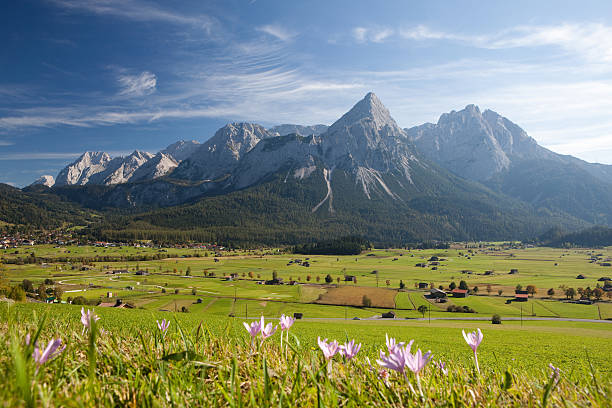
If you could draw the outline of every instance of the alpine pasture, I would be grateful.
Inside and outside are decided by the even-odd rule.
[[[504,244],[442,250],[375,249],[356,256],[310,256],[290,254],[276,249],[214,252],[200,249],[115,247],[65,247],[35,246],[1,251],[3,283],[10,286],[29,280],[35,289],[47,280],[45,301],[16,302],[9,300],[0,303],[0,369],[5,378],[14,378],[0,392],[5,406],[144,406],[194,405],[199,406],[520,406],[611,406],[612,370],[608,355],[612,347],[612,306],[607,294],[582,304],[568,302],[565,290],[604,287],[601,278],[612,274],[605,260],[612,256],[612,250],[527,248]],[[458,286],[463,280],[471,292],[466,298],[449,297],[443,304],[427,297],[431,286],[448,291],[452,281]],[[476,356],[463,335],[479,329],[483,335]],[[514,301],[516,287],[534,286],[526,302]],[[279,327],[279,317],[303,314],[286,331]],[[414,344],[396,350],[386,344],[387,337]],[[251,338],[243,323],[258,325],[263,315],[265,322]],[[51,295],[56,287],[62,302],[77,300],[85,305],[61,303]],[[500,315],[502,324],[490,324],[493,314]],[[339,346],[353,339],[353,349]],[[379,317],[393,311],[394,320]],[[452,304],[461,312],[447,311]]]

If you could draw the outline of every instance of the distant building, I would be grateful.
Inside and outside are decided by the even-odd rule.
[[[444,291],[437,288],[432,288],[430,291],[429,297],[432,298],[438,299],[447,297],[447,295]]]
[[[520,302],[527,302],[528,300],[528,296],[530,296],[526,293],[516,293],[515,295],[515,299],[513,300]]]
[[[396,317],[395,313],[393,311],[389,311],[385,313],[382,313],[381,316],[383,318],[390,318],[392,319]]]
[[[453,297],[460,298],[464,298],[468,297],[468,290],[462,289],[457,289],[457,288],[452,290]]]
[[[418,285],[419,289],[425,289],[429,287],[428,283],[424,282],[419,282]]]

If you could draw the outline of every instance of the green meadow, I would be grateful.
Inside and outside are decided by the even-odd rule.
[[[277,249],[214,252],[188,249],[65,247],[38,246],[1,251],[3,283],[11,287],[28,279],[36,289],[47,279],[50,288],[61,288],[63,303],[0,301],[0,375],[16,379],[0,390],[5,406],[319,406],[564,406],[611,406],[612,366],[609,360],[612,338],[612,302],[605,296],[591,304],[568,303],[564,288],[595,288],[612,269],[599,265],[612,256],[612,250],[531,248],[515,249],[493,244],[477,249],[422,250],[376,249],[357,256],[308,256],[289,254]],[[431,361],[419,375],[385,372],[376,362],[388,336],[404,341],[414,340],[413,350],[431,351],[435,361],[445,362],[448,373],[444,375]],[[263,317],[277,326],[280,315],[303,314],[290,329],[290,338],[281,345],[279,334],[253,343],[242,324]],[[358,356],[349,361],[338,356],[326,363],[317,344],[318,337],[363,344]],[[36,363],[24,338],[38,334],[42,343],[59,338],[66,347],[56,358],[42,364]],[[466,298],[450,298],[442,304],[426,297],[430,289],[419,289],[419,283],[447,289],[450,283],[464,280],[473,293]],[[480,374],[474,370],[474,357],[461,332],[481,329],[485,337],[478,349]],[[100,316],[95,336],[80,323],[81,307]],[[537,287],[527,302],[512,302],[516,285]],[[475,313],[448,312],[448,305],[471,308]],[[297,284],[264,285],[274,276]],[[156,325],[164,318],[171,323],[165,336]],[[561,370],[559,380],[552,378],[549,363]],[[500,315],[503,324],[495,325],[489,320],[493,314]],[[394,311],[396,319],[381,319],[381,313]],[[82,296],[87,305],[65,304]],[[112,307],[118,299],[132,308]],[[369,297],[369,304],[364,307],[363,296]]]

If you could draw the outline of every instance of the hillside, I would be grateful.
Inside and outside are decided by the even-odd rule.
[[[75,204],[67,201],[56,195],[49,193],[49,189],[44,186],[37,186],[24,191],[5,184],[0,184],[0,222],[20,226],[28,226],[38,228],[55,228],[63,226],[80,225],[85,225],[91,222],[93,215],[92,210],[86,210]]]

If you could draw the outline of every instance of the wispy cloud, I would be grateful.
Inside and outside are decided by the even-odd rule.
[[[154,74],[148,71],[145,71],[137,75],[119,75],[118,81],[122,89],[119,94],[125,96],[142,96],[151,94],[156,90],[157,78]]]
[[[473,47],[489,49],[504,49],[530,47],[553,46],[573,54],[587,57],[590,61],[608,62],[612,61],[612,26],[605,25],[600,23],[566,23],[558,25],[532,26],[526,25],[518,26],[492,33],[476,35],[461,33],[454,33],[436,30],[424,25],[418,25],[413,27],[403,28],[398,31],[401,38],[418,41],[427,40],[443,40],[460,42]]]
[[[197,27],[209,32],[215,27],[215,20],[207,15],[203,14],[193,15],[182,14],[157,7],[151,3],[138,0],[48,0],[56,5],[66,10],[77,12],[84,12],[99,15],[106,15],[136,21],[157,21],[175,24],[186,24]]]
[[[0,140],[0,146],[9,146],[14,145],[14,142],[4,140]]]
[[[257,27],[256,30],[267,34],[276,38],[277,39],[285,42],[289,41],[297,35],[295,33],[277,24],[270,24]]]
[[[380,43],[384,41],[388,38],[394,35],[394,30],[389,28],[375,28],[355,27],[352,31],[352,35],[355,40],[360,43],[372,42],[375,43]]]

